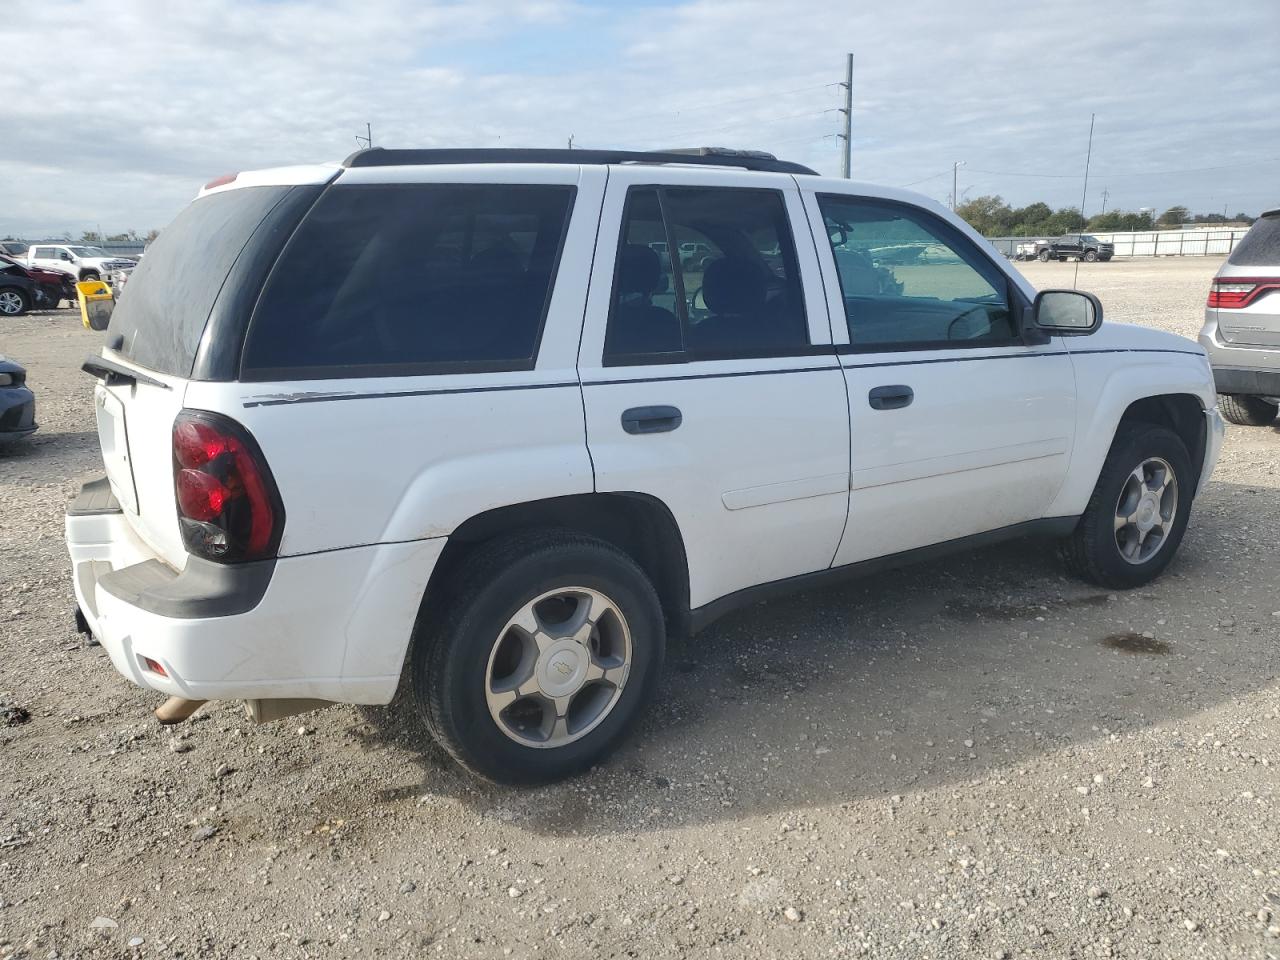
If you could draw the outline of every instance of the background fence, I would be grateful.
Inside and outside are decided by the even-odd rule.
[[[1222,229],[1145,231],[1089,234],[1101,241],[1114,243],[1116,257],[1180,256],[1225,256],[1233,250],[1249,228],[1226,228]],[[988,239],[1003,255],[1013,258],[1018,244],[1054,238],[1042,237],[999,237]]]

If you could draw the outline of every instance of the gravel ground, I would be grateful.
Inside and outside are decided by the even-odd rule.
[[[0,347],[28,365],[43,429],[29,442],[0,454],[0,608],[6,620],[0,686],[10,725],[0,727],[0,956],[305,957],[439,955],[449,957],[1280,957],[1280,871],[1276,842],[1280,746],[1279,431],[1232,428],[1216,476],[1203,492],[1179,558],[1154,586],[1118,596],[1067,579],[1044,544],[1010,545],[740,611],[673,653],[662,697],[633,739],[600,769],[569,783],[536,790],[497,789],[468,779],[432,748],[405,709],[337,708],[258,728],[236,704],[212,704],[176,731],[162,730],[148,714],[159,698],[131,686],[74,633],[61,512],[81,482],[100,474],[89,383],[76,365],[98,342],[69,310],[4,322]],[[1110,316],[1194,336],[1215,260],[1081,264],[1080,284],[1101,294]],[[1026,266],[1038,286],[1070,286],[1073,263]]]

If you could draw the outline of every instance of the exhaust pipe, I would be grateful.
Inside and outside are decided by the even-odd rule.
[[[204,700],[191,700],[176,696],[171,696],[161,705],[153,713],[162,725],[173,725],[186,720],[208,701]]]

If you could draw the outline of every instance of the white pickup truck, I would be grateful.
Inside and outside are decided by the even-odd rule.
[[[28,249],[25,259],[27,265],[71,273],[79,281],[106,279],[113,271],[130,270],[138,264],[129,258],[113,257],[100,248],[89,245],[70,243],[63,244],[37,243]]]
[[[80,618],[128,679],[169,696],[162,719],[180,721],[208,698],[243,698],[258,720],[333,703],[387,704],[405,676],[434,737],[472,772],[507,783],[548,780],[581,770],[608,752],[651,701],[669,635],[689,635],[728,611],[765,597],[1009,537],[1039,534],[1058,540],[1073,572],[1111,590],[1146,584],[1172,561],[1224,436],[1209,365],[1199,344],[1160,331],[1103,322],[1101,304],[1085,292],[1037,291],[960,218],[917,194],[832,178],[759,153],[373,149],[336,164],[251,172],[213,182],[154,242],[112,318],[103,350],[89,360],[106,472],[71,505],[65,523]],[[904,244],[929,250],[928,257],[903,257]]]

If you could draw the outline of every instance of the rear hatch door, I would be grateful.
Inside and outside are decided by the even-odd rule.
[[[97,428],[110,487],[134,530],[159,556],[176,569],[182,569],[187,555],[179,533],[171,463],[171,432],[173,422],[182,406],[187,382],[182,378],[150,371],[117,359],[105,361],[113,368],[94,388]],[[137,380],[129,379],[125,371],[136,371]]]
[[[95,389],[95,407],[100,444],[111,487],[134,531],[170,566],[182,570],[188,557],[180,533],[173,481],[172,427],[183,402],[208,320],[220,298],[244,293],[226,289],[234,285],[233,267],[258,227],[292,188],[264,185],[222,190],[198,198],[161,232],[131,276],[127,292],[114,307],[101,356],[86,360],[85,369],[100,379]]]

